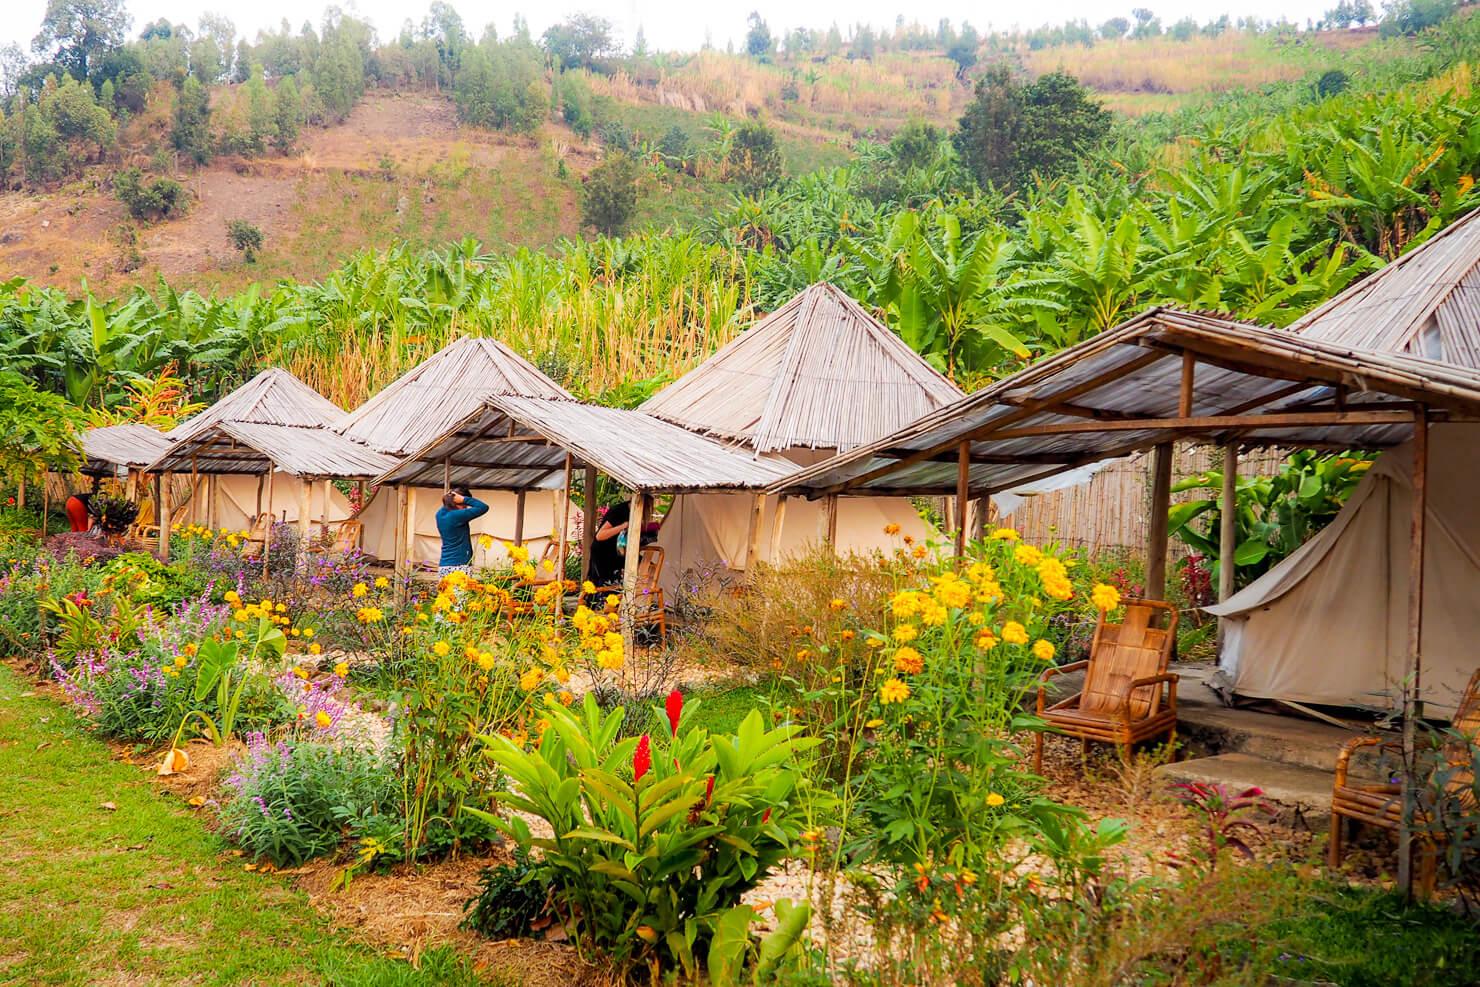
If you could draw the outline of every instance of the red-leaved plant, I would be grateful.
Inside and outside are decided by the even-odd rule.
[[[1262,832],[1262,826],[1245,817],[1256,812],[1270,818],[1274,815],[1273,809],[1261,799],[1263,792],[1259,787],[1251,787],[1232,797],[1223,784],[1191,783],[1172,786],[1176,798],[1195,812],[1205,826],[1206,852],[1209,869],[1215,870],[1223,848],[1230,848],[1252,860],[1255,854],[1244,838],[1245,834],[1257,835]],[[1174,858],[1173,863],[1180,865],[1188,861]]]

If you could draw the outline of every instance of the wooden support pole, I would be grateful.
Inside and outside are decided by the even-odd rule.
[[[1416,793],[1413,789],[1417,721],[1423,714],[1421,663],[1428,461],[1428,435],[1427,412],[1425,407],[1414,421],[1408,589],[1407,655],[1409,666],[1404,692],[1402,743],[1405,769],[1402,773],[1402,809],[1399,832],[1398,886],[1406,897],[1412,896],[1414,855],[1413,818],[1416,807]]]
[[[1194,354],[1190,351],[1184,351],[1181,370],[1181,377],[1179,395],[1179,417],[1189,419],[1192,415],[1196,360]]]
[[[636,599],[640,560],[642,525],[646,514],[648,499],[644,491],[638,490],[631,495],[629,523],[626,533],[625,560],[622,587],[622,633],[625,657],[630,661],[635,655],[635,620],[637,613],[637,603]]]
[[[957,559],[965,557],[967,530],[967,511],[970,500],[969,484],[971,459],[971,447],[969,442],[962,442],[958,448],[957,481],[955,504],[954,554]]]
[[[299,535],[299,542],[298,553],[301,558],[306,558],[309,553],[312,540],[312,494],[313,486],[312,482],[306,479],[300,479],[299,500],[299,517],[298,521]]]
[[[558,538],[557,569],[554,575],[556,580],[564,582],[569,543],[568,534],[571,500],[571,491],[573,476],[573,456],[567,451],[564,460],[562,510]],[[557,617],[563,608],[561,603],[557,602]],[[557,601],[563,601],[563,587],[562,592],[556,595]],[[640,543],[640,518],[638,518],[639,534],[638,540]],[[631,540],[631,530],[629,526],[629,545]]]
[[[167,562],[169,558],[170,536],[170,486],[172,482],[173,473],[165,473],[155,476],[155,519],[159,529],[157,553],[162,560]]]
[[[597,502],[596,498],[598,478],[596,469],[589,465],[584,468],[583,479],[582,565],[581,576],[583,582],[590,580],[590,563],[594,542],[596,527]]]
[[[788,499],[787,495],[783,494],[778,496],[772,526],[770,560],[771,566],[779,566],[781,561],[781,553],[783,541],[783,533],[786,503]]]
[[[267,478],[267,495],[269,518],[264,534],[263,547],[263,574],[267,576],[273,523],[276,518],[273,505],[273,498],[276,468],[274,463],[269,460]]]
[[[321,524],[323,536],[327,540],[329,536],[329,512],[332,490],[332,481],[327,479],[323,482],[323,498],[320,515]]]
[[[517,491],[516,498],[513,541],[516,546],[522,546],[524,542],[524,532],[527,490],[522,488]]]
[[[262,514],[263,510],[263,496],[265,480],[266,478],[264,474],[259,474],[256,495],[256,507],[254,519]]]
[[[838,505],[838,495],[834,494],[823,497],[819,516],[818,531],[819,547],[827,552],[835,554]]]
[[[197,453],[192,452],[191,461],[190,518],[192,522],[197,523],[201,520],[199,514],[200,499],[198,486],[199,480]]]
[[[443,484],[443,491],[444,495],[451,490],[450,478],[451,460],[450,456],[444,457]]]
[[[405,549],[409,539],[406,532],[408,512],[408,493],[406,485],[396,485],[396,499],[394,527],[393,552],[394,571],[399,584],[404,578],[409,570]]]
[[[1234,593],[1236,568],[1235,557],[1237,546],[1237,501],[1236,496],[1239,462],[1239,446],[1235,441],[1224,446],[1224,456],[1220,513],[1220,531],[1218,599],[1220,603],[1227,601]],[[1220,617],[1218,625],[1218,652],[1222,652],[1229,618]]]
[[[1166,579],[1168,540],[1168,517],[1170,494],[1173,444],[1161,443],[1154,447],[1152,486],[1148,536],[1146,571],[1146,593],[1148,599],[1161,600],[1166,599]]]
[[[972,541],[982,541],[986,535],[986,530],[991,508],[991,499],[989,493],[981,492],[972,502],[974,509],[972,513],[971,526],[969,536]]]
[[[759,545],[761,529],[763,523],[766,495],[763,493],[754,495],[748,521],[745,555],[742,564],[746,581],[753,581],[756,566],[759,560]]]

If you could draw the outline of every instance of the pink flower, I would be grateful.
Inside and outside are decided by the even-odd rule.
[[[677,688],[670,692],[666,700],[665,707],[667,716],[671,729],[673,737],[676,738],[683,705],[683,696]]]
[[[635,777],[634,781],[639,782],[652,766],[651,747],[649,735],[643,734],[634,753],[633,760]]]

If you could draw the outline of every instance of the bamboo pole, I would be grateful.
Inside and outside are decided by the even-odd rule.
[[[636,597],[641,546],[641,530],[647,507],[648,499],[644,491],[638,490],[631,495],[629,521],[626,535],[625,559],[622,588],[622,633],[625,657],[630,661],[635,655],[635,639]]]
[[[969,442],[962,442],[958,448],[957,481],[955,505],[954,555],[959,559],[965,556],[967,528],[967,510],[970,500],[969,484],[971,459],[971,447]]]
[[[982,491],[973,501],[974,508],[970,533],[970,540],[978,542],[984,540],[991,507],[991,499],[988,493]]]
[[[298,521],[299,539],[298,555],[302,558],[307,558],[312,541],[312,482],[306,479],[300,479],[299,502],[299,517]]]
[[[784,493],[778,496],[772,524],[770,562],[772,566],[779,566],[780,562],[784,523],[786,505],[788,498]]]
[[[583,481],[582,567],[581,575],[583,583],[590,579],[590,564],[595,535],[597,472],[595,468],[589,465],[584,468]]]
[[[450,483],[451,456],[444,457],[443,484],[443,491],[444,495],[451,490]]]
[[[1172,456],[1172,443],[1160,443],[1154,448],[1151,505],[1148,532],[1146,575],[1146,594],[1149,599],[1164,600],[1166,595],[1166,571],[1168,540],[1168,515],[1170,495]]]
[[[1428,459],[1427,409],[1423,407],[1414,421],[1408,589],[1407,649],[1410,666],[1405,687],[1402,740],[1405,769],[1402,774],[1402,811],[1400,816],[1398,886],[1406,897],[1412,897],[1414,842],[1412,829],[1416,797],[1414,789],[1416,722],[1423,714],[1421,661]]]
[[[407,572],[407,562],[404,551],[407,540],[406,530],[408,507],[408,493],[405,484],[396,485],[396,499],[393,546],[394,573],[399,584]]]
[[[320,516],[321,528],[323,536],[327,541],[329,535],[329,511],[332,489],[332,481],[326,478],[323,485],[324,489]]]
[[[155,507],[156,521],[159,531],[156,551],[161,560],[168,562],[170,541],[170,516],[169,491],[173,473],[166,473],[162,476],[156,475],[154,480],[155,488]]]
[[[557,556],[558,561],[555,577],[562,585],[561,592],[556,595],[556,609],[557,619],[563,609],[563,583],[565,576],[568,547],[568,532],[573,472],[573,457],[568,451],[564,459],[562,511],[560,528],[558,532],[559,544]],[[629,545],[631,537],[629,527]],[[640,527],[638,540],[640,543]]]
[[[516,492],[516,500],[513,541],[516,546],[522,546],[524,542],[524,533],[527,489],[521,488]]]
[[[838,507],[838,495],[834,494],[823,497],[819,517],[819,542],[822,549],[830,553],[835,553]]]
[[[256,495],[256,508],[255,515],[259,517],[263,511],[263,496],[265,480],[265,475],[259,473]]]
[[[263,549],[263,574],[267,576],[269,561],[273,523],[276,518],[273,498],[276,472],[275,463],[269,460],[267,478],[267,497],[269,518],[264,532]]]
[[[766,495],[762,492],[753,498],[748,524],[744,564],[744,576],[747,581],[753,581],[758,558],[760,534],[763,521]]]
[[[192,451],[191,462],[190,518],[193,523],[199,523],[200,519],[199,514],[200,497],[198,488],[199,480],[197,453]]]
[[[1224,464],[1220,505],[1220,551],[1218,598],[1220,603],[1226,602],[1234,593],[1236,567],[1235,557],[1237,546],[1237,507],[1236,492],[1239,464],[1239,447],[1237,442],[1230,442],[1224,448]],[[1220,616],[1218,626],[1218,653],[1222,652],[1229,620]]]

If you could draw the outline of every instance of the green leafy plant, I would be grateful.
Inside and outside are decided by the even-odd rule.
[[[533,925],[545,911],[551,889],[548,882],[536,879],[535,865],[526,846],[515,846],[513,863],[504,866],[485,868],[479,875],[480,893],[465,904],[465,917],[459,927],[473,931],[487,938],[498,939],[531,937],[542,938],[542,931]]]
[[[194,718],[217,746],[222,746],[235,731],[237,714],[249,681],[263,673],[255,670],[259,662],[265,664],[282,658],[287,648],[287,638],[266,613],[253,617],[254,621],[244,633],[248,650],[244,658],[241,652],[243,641],[238,639],[220,640],[208,637],[199,644],[195,657],[196,680],[193,695],[197,705],[213,695],[214,715],[199,705],[189,710],[182,719],[171,744],[173,750],[187,726]]]
[[[817,742],[797,737],[800,728],[786,725],[767,730],[758,711],[751,711],[734,736],[713,737],[701,729],[682,730],[683,702],[675,692],[665,708],[671,729],[668,736],[617,739],[625,712],[619,708],[604,714],[589,693],[578,715],[555,705],[535,750],[525,750],[501,735],[485,737],[490,757],[507,773],[511,790],[500,798],[505,805],[547,820],[555,835],[534,839],[522,817],[478,813],[519,843],[542,850],[535,878],[552,882],[555,902],[583,949],[598,950],[620,971],[645,966],[653,977],[678,968],[691,976],[707,959],[723,918],[791,850],[802,823],[797,801],[804,776],[794,759]],[[726,925],[727,958],[715,968],[730,968],[738,932]],[[740,924],[739,912],[727,922]]]

